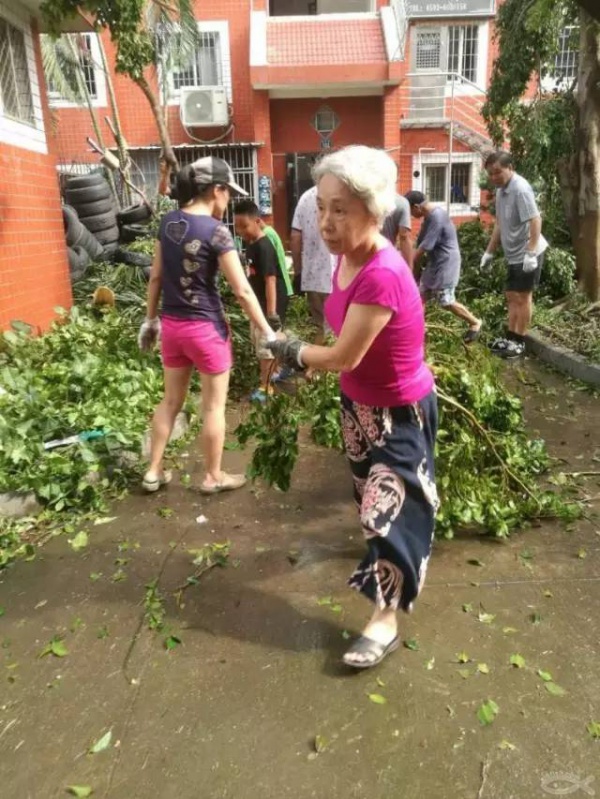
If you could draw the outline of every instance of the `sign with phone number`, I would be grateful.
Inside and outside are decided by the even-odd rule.
[[[407,5],[409,17],[427,17],[454,16],[456,17],[490,15],[494,13],[495,0],[408,0]]]

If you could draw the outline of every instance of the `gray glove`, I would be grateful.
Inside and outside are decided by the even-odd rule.
[[[267,320],[271,328],[274,332],[278,332],[282,329],[282,325],[280,316],[277,313],[267,316]]]
[[[138,346],[142,352],[148,352],[154,347],[160,335],[161,329],[160,319],[157,317],[153,319],[146,318],[140,327],[138,335]]]
[[[304,371],[306,367],[301,360],[301,350],[308,345],[297,338],[293,337],[285,340],[276,340],[267,342],[266,347],[271,350],[276,360],[280,362],[282,365],[292,369]]]

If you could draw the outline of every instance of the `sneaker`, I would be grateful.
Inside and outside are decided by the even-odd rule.
[[[512,360],[517,359],[521,357],[525,354],[525,345],[521,343],[512,340],[507,342],[507,347],[503,351],[498,353],[503,358],[507,360]]]
[[[507,346],[509,342],[506,338],[496,338],[490,345],[490,350],[495,353],[500,353],[506,350]]]
[[[272,384],[276,384],[293,378],[296,373],[294,369],[289,367],[283,366],[278,373],[272,376],[271,381]]]
[[[248,399],[252,402],[259,402],[263,403],[266,402],[267,398],[273,395],[274,391],[272,386],[270,386],[266,389],[262,387],[255,389],[250,395]]]

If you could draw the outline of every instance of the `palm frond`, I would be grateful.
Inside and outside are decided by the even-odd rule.
[[[49,35],[41,35],[41,48],[42,62],[47,85],[49,91],[58,95],[66,101],[78,104],[85,105],[85,98],[80,89],[81,83],[76,73],[82,72],[80,61],[76,58],[70,39],[75,34],[67,34],[55,40]]]

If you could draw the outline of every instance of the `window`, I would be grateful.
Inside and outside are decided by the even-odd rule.
[[[472,165],[471,163],[454,163],[451,167],[450,200],[453,205],[470,205]],[[447,183],[448,165],[426,165],[424,169],[425,194],[432,203],[447,203]]]
[[[0,17],[0,106],[2,115],[18,122],[35,125],[32,91],[24,32],[4,19]]]
[[[213,31],[200,33],[201,41],[195,52],[190,57],[188,63],[178,70],[174,70],[172,75],[174,91],[178,91],[185,87],[218,86],[223,84],[221,51],[219,33]],[[178,35],[175,46],[180,48],[180,39]]]
[[[318,110],[313,119],[312,125],[319,134],[326,137],[331,135],[339,126],[339,119],[333,110],[327,106],[323,106]]]
[[[573,80],[577,77],[579,52],[578,54],[577,44],[578,28],[574,26],[568,26],[564,28],[559,37],[558,53],[555,57],[553,72],[555,77],[564,80]]]
[[[176,35],[169,40],[170,54],[165,61],[165,68],[168,74],[168,85],[171,102],[178,102],[180,91],[185,88],[193,88],[207,86],[222,86],[226,89],[228,99],[231,103],[231,74],[228,26],[228,22],[199,22],[199,43],[194,52],[181,56],[181,35]]]
[[[474,83],[477,81],[478,67],[479,25],[464,25],[462,26],[449,26],[448,33],[448,72],[456,74]]]
[[[55,46],[62,76],[70,91],[70,97],[64,97],[61,93],[61,87],[50,73],[46,75],[50,100],[55,103],[68,102],[76,97],[80,103],[85,101],[79,86],[79,76],[83,79],[86,88],[91,100],[99,100],[99,76],[97,72],[97,62],[98,56],[95,35],[89,34],[77,34],[69,37],[63,37],[55,42]],[[77,56],[78,66],[74,59],[73,47]]]
[[[436,30],[432,31],[418,30],[416,41],[416,63],[415,65],[417,70],[440,70],[441,46],[441,30]]]

